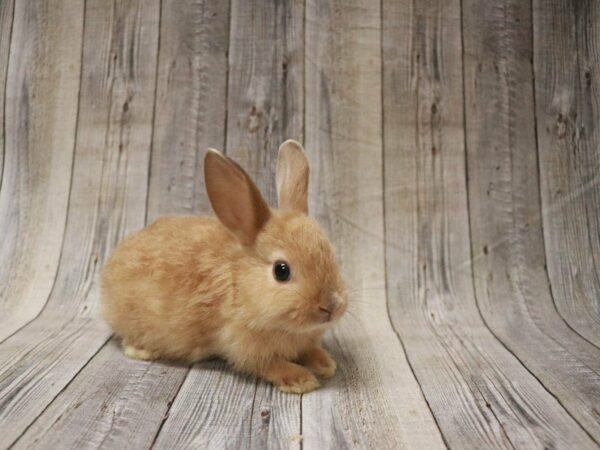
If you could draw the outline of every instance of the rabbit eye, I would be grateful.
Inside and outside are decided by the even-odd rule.
[[[282,282],[287,282],[290,278],[290,268],[287,262],[283,261],[275,261],[273,268],[273,273],[276,280]]]

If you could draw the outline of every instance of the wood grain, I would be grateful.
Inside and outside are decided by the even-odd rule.
[[[413,4],[407,1],[401,5],[384,1],[384,89],[387,94],[384,101],[386,257],[391,316],[396,329],[404,342],[409,360],[449,446],[464,448],[516,448],[563,447],[594,448],[595,444],[556,400],[491,333],[482,322],[474,295],[470,264],[469,217],[467,205],[464,128],[462,109],[463,87],[460,2],[427,1]],[[473,6],[465,1],[464,33],[470,37],[475,23],[467,20]],[[480,117],[471,108],[474,100],[466,96],[468,116]],[[465,39],[465,58],[471,57],[472,41]],[[486,63],[493,64],[494,58],[486,58]]]
[[[238,1],[234,0],[232,4],[231,33],[229,60],[229,82],[227,116],[227,153],[232,156],[242,165],[257,184],[267,202],[276,207],[275,173],[278,146],[287,139],[303,140],[304,118],[304,1],[280,2]]]
[[[545,267],[537,162],[535,135],[532,78],[531,8],[524,2],[507,0],[498,3],[495,9],[482,8],[478,2],[464,1],[464,23],[467,136],[474,275],[476,292],[483,316],[492,330],[574,417],[600,442],[600,424],[595,408],[600,402],[600,350],[582,339],[565,324],[555,309]]]
[[[255,449],[273,448],[292,449],[301,449],[303,440],[301,411],[300,407],[301,401],[301,396],[281,392],[276,388],[262,381],[258,381],[253,401],[252,415],[250,423],[250,431],[251,439],[248,447]]]
[[[0,194],[0,259],[3,263],[0,267],[0,341],[5,339],[36,316],[44,306],[52,289],[59,259],[68,204],[77,110],[81,57],[83,11],[81,6],[62,1],[42,2],[14,2],[14,22],[12,28],[2,29],[1,58],[3,53],[7,65],[3,64],[2,87],[5,92],[3,104],[3,171]],[[3,20],[9,20],[13,2],[2,2]]]
[[[168,417],[153,448],[161,449],[184,448],[292,448],[299,447],[300,442],[298,396],[279,392],[272,387],[260,382],[256,395],[257,380],[237,374],[223,362],[215,360],[196,364],[185,381],[173,404]]]
[[[125,234],[141,227],[144,222],[153,102],[158,31],[158,2],[134,1],[105,8],[105,2],[99,0],[86,3],[81,94],[72,182],[64,242],[55,285],[46,307],[40,316],[0,345],[0,448],[12,444],[85,365],[109,337],[108,328],[97,318],[96,307],[99,295],[97,277],[106,254]],[[71,15],[78,5],[64,5]],[[63,434],[66,444],[73,434]]]
[[[311,0],[303,1],[104,0],[0,0],[0,448],[582,448],[600,448],[600,240],[599,53],[600,6],[589,0],[422,0]],[[263,381],[234,373],[222,360],[205,361],[192,367],[126,359],[97,312],[99,271],[107,254],[125,235],[164,214],[210,214],[201,168],[206,147],[221,148],[245,167],[274,207],[276,147],[288,137],[304,142],[311,162],[310,209],[334,242],[351,297],[350,311],[324,342],[338,362],[338,373],[317,391],[301,396],[282,393]]]
[[[537,126],[540,175],[547,263],[556,306],[569,325],[589,341],[600,347],[600,237],[600,155],[598,122],[600,115],[600,83],[598,77],[600,73],[600,9],[596,1],[578,2],[554,1],[542,2],[535,0],[534,4],[534,62],[536,81]]]
[[[50,449],[115,448],[147,448],[152,444],[156,430],[168,411],[170,400],[174,397],[182,377],[187,371],[187,367],[174,368],[159,362],[150,363],[127,358],[122,352],[119,343],[112,339],[70,383],[66,390],[61,393],[17,442],[14,449],[46,448]]]
[[[157,107],[153,127],[153,147],[148,212],[150,221],[161,215],[174,214],[208,213],[210,209],[204,186],[202,163],[205,150],[210,147],[220,149],[224,147],[227,71],[227,55],[229,36],[229,1],[214,2],[199,0],[163,0],[161,11],[160,53],[158,62]]]
[[[2,182],[5,153],[5,136],[6,132],[5,130],[6,86],[9,57],[9,53],[12,36],[14,4],[14,0],[5,0],[0,3],[0,67],[3,67],[0,71],[0,192],[2,187]]]
[[[157,438],[154,448],[162,449],[181,448],[247,448],[250,437],[249,429],[255,380],[243,377],[235,373],[221,361],[208,361],[196,365],[189,374],[173,404],[168,417]]]
[[[338,372],[321,390],[302,396],[302,428],[304,448],[444,448],[443,441],[404,355],[402,347],[389,323],[386,307],[385,270],[384,266],[382,185],[381,44],[379,4],[365,1],[341,2],[332,1],[318,2],[311,0],[306,4],[306,146],[312,166],[309,208],[327,230],[338,251],[338,257],[351,294],[350,312],[325,343],[338,361]]]

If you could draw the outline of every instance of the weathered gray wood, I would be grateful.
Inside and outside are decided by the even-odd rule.
[[[138,1],[114,4],[109,9],[103,0],[86,3],[83,57],[83,69],[73,175],[64,243],[55,285],[46,307],[40,316],[0,345],[0,448],[12,444],[85,365],[109,337],[109,330],[97,317],[98,290],[97,277],[106,254],[125,234],[141,227],[144,223],[154,90],[158,35],[158,2]],[[64,5],[66,15],[78,11],[78,5]],[[66,447],[73,435],[65,432],[62,436]]]
[[[9,20],[11,12],[14,17],[12,29],[3,27],[0,57],[4,59],[1,78],[4,95],[2,128],[5,135],[3,141],[4,150],[0,196],[0,297],[0,342],[38,315],[47,300],[53,285],[63,239],[74,144],[81,59],[83,13],[81,4],[66,1],[36,2],[16,2],[12,11],[12,1],[3,2],[3,20]]]
[[[166,421],[153,448],[159,449],[188,448],[248,448],[250,437],[249,426],[253,402],[254,380],[237,375],[221,361],[208,361],[195,365],[184,382],[172,406]]]
[[[598,79],[600,8],[594,1],[383,0],[382,6],[369,0],[288,2],[232,0],[214,3],[201,0],[52,1],[0,0],[0,448],[142,448],[146,447],[325,448],[462,448],[517,447],[598,448],[600,389],[600,234],[600,168]],[[310,207],[335,242],[353,301],[349,313],[325,342],[339,363],[338,373],[318,391],[302,396],[283,394],[266,383],[234,373],[222,361],[208,361],[189,368],[170,363],[127,360],[97,315],[97,276],[107,252],[127,234],[162,214],[209,212],[200,165],[206,147],[222,148],[247,168],[273,205],[276,149],[285,138],[304,139],[312,166]]]
[[[227,116],[227,153],[234,157],[247,171],[254,180],[266,199],[271,205],[276,206],[275,173],[278,147],[284,140],[292,138],[302,142],[304,125],[304,1],[282,2],[238,1],[234,0],[232,4],[231,33],[229,60],[229,82]]]
[[[403,353],[402,346],[390,325],[386,305],[383,229],[382,184],[381,43],[379,3],[362,0],[348,2],[308,0],[306,7],[306,146],[312,166],[310,196],[310,209],[326,228],[337,249],[342,271],[351,290],[350,313],[329,337],[326,344],[338,362],[338,372],[322,389],[303,396],[302,409],[303,446],[308,449],[341,448],[444,448],[441,436]]]
[[[190,372],[174,402],[166,422],[161,430],[154,448],[291,448],[298,447],[300,442],[298,396],[282,393],[271,386],[258,381],[251,377],[244,377],[235,373],[223,361],[208,361],[196,365]]]
[[[65,391],[61,393],[19,440],[13,448],[20,449],[45,448],[49,449],[126,448],[148,448],[152,443],[156,430],[168,411],[170,400],[175,396],[181,378],[187,371],[187,367],[172,367],[159,362],[149,363],[125,357],[117,340],[111,340],[72,381]]]
[[[536,151],[533,99],[532,72],[531,9],[527,2],[508,0],[497,2],[495,9],[485,8],[478,2],[468,0],[464,3],[465,87],[469,173],[470,214],[472,227],[473,265],[476,292],[484,319],[493,331],[574,417],[600,442],[600,420],[596,409],[600,402],[600,350],[582,339],[565,324],[555,309],[545,269]]]
[[[470,448],[554,448],[595,448],[595,444],[556,400],[489,331],[481,320],[473,292],[470,258],[469,228],[465,171],[465,148],[462,104],[463,87],[460,2],[432,1],[422,3],[384,1],[384,59],[385,212],[388,286],[390,290],[390,312],[397,331],[404,342],[409,359],[449,447]],[[476,65],[471,63],[474,41],[480,42],[482,37],[476,35],[478,13],[471,10],[476,2],[465,2],[464,30],[469,46],[464,48],[468,81]],[[466,100],[469,117],[478,118],[472,106],[473,99],[468,95]],[[498,10],[487,5],[480,13],[498,14]],[[480,92],[487,86],[477,85],[478,93],[489,100],[493,94]],[[483,62],[493,65],[496,59],[489,55]],[[497,19],[503,30],[511,28]],[[498,125],[490,120],[489,127]],[[493,27],[491,22],[481,26]],[[493,273],[501,278],[504,273]]]
[[[5,0],[0,3],[0,69],[0,97],[0,189],[1,191],[5,153],[5,115],[6,83],[8,67],[10,44],[12,37],[13,22],[14,0]]]
[[[229,1],[179,0],[163,0],[161,11],[160,53],[158,64],[157,105],[154,128],[151,177],[148,214],[151,221],[160,215],[175,214],[208,213],[210,206],[206,197],[203,178],[202,161],[206,147],[223,148],[224,141],[227,71],[227,55],[229,28]]]
[[[598,3],[593,1],[571,2],[559,0],[541,2],[534,0],[534,60],[536,81],[537,125],[541,188],[547,263],[556,306],[561,314],[570,325],[589,341],[600,347],[600,218],[600,133],[598,127],[600,115],[600,50],[598,43],[600,36],[600,9]]]
[[[211,36],[218,42],[229,43],[226,152],[248,170],[269,202],[275,206],[274,173],[278,145],[290,136],[302,140],[303,122],[303,18],[304,8],[302,2],[265,2],[244,0],[231,2],[231,26],[229,38]],[[195,366],[183,385],[156,442],[156,448],[242,447],[261,448],[280,448],[299,444],[292,439],[300,435],[300,397],[281,393],[263,383],[227,372],[231,370],[222,365],[205,363]],[[216,366],[219,370],[206,370]]]
[[[258,381],[253,401],[252,415],[250,419],[250,431],[251,438],[249,447],[256,449],[275,448],[288,449],[301,448],[302,438],[300,406],[301,400],[300,396],[282,392],[273,386],[262,381]]]

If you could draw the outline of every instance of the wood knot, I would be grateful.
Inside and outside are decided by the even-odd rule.
[[[561,113],[559,113],[557,118],[556,125],[556,132],[557,136],[559,139],[563,139],[566,137],[567,133],[567,128],[568,118],[566,117]]]
[[[249,132],[254,133],[259,129],[261,120],[262,113],[254,106],[253,106],[249,115],[246,121],[245,126]]]
[[[262,408],[261,407],[260,413],[261,421],[263,425],[268,425],[270,421],[270,419],[271,413],[270,408],[266,407]]]

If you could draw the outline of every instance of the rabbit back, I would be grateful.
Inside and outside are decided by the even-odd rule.
[[[106,320],[125,345],[146,351],[160,358],[195,361],[216,353],[216,333],[223,320],[221,306],[231,294],[232,279],[230,263],[238,246],[235,239],[217,220],[209,217],[183,216],[160,218],[149,226],[125,239],[110,256],[102,274],[102,311]]]

